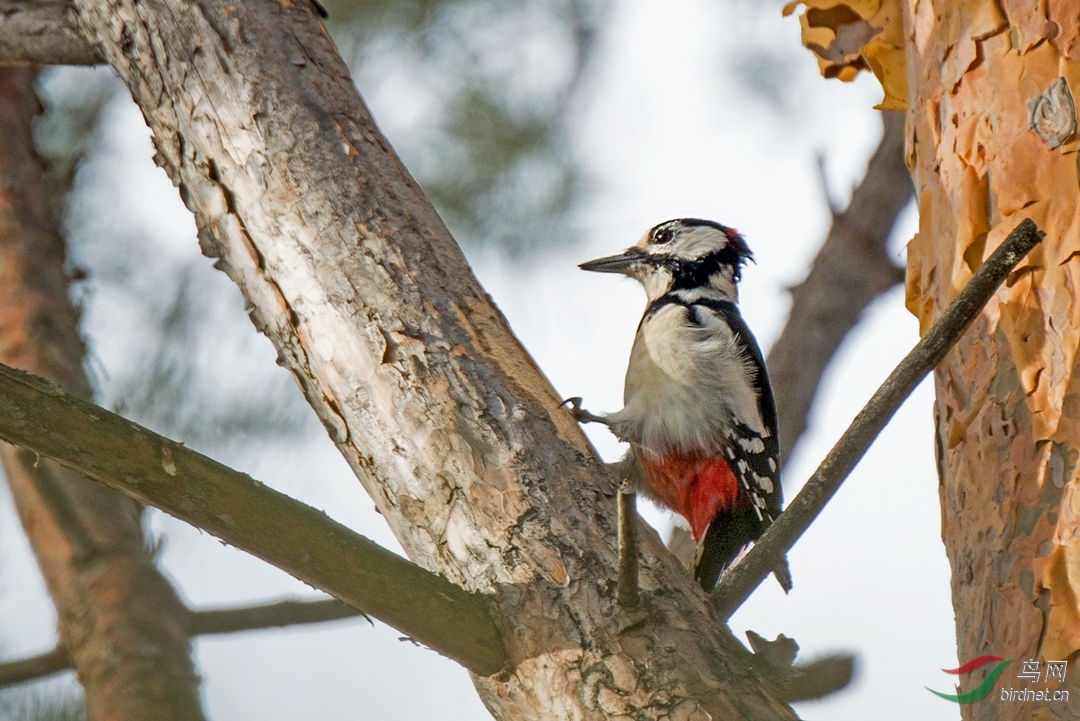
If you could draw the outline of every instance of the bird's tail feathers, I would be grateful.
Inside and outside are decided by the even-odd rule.
[[[722,574],[735,560],[746,546],[746,539],[757,537],[761,532],[761,521],[752,508],[745,508],[724,517],[720,523],[712,522],[705,532],[703,540],[698,547],[690,568],[696,580],[706,592],[711,591],[717,584]],[[772,571],[786,594],[792,589],[792,580],[786,556]]]

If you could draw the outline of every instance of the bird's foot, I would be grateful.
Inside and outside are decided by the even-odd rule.
[[[607,424],[606,419],[581,408],[582,397],[570,397],[561,402],[560,407],[568,407],[571,414],[578,423],[598,423]]]

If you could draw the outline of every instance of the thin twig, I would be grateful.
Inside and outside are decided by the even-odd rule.
[[[796,497],[741,561],[727,573],[713,596],[714,608],[727,619],[746,599],[812,523],[904,400],[925,376],[942,360],[1007,276],[1044,235],[1031,219],[1025,219],[1013,230],[1002,244],[980,268],[939,319],[891,374],[861,411]]]
[[[293,600],[235,608],[209,609],[192,612],[188,626],[192,636],[235,633],[247,631],[326,622],[357,617],[362,617],[370,622],[370,618],[365,614],[335,599],[323,599],[311,601],[299,601]]]
[[[334,599],[311,601],[287,601],[243,607],[191,612],[189,623],[191,635],[221,634],[305,624],[318,623],[366,615]],[[64,671],[72,667],[73,663],[67,649],[60,645],[43,654],[15,661],[0,663],[0,688],[33,680]]]
[[[623,484],[618,493],[618,531],[619,559],[617,597],[618,604],[625,608],[636,607],[640,600],[638,581],[638,554],[636,494],[630,484]]]

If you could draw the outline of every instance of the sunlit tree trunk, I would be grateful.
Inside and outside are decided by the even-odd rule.
[[[1080,718],[1080,669],[1076,665],[1080,639],[1080,379],[1077,351],[1080,339],[1080,184],[1073,94],[1080,89],[1080,1],[1045,3],[1011,1],[903,2],[908,92],[908,162],[914,177],[920,213],[919,231],[908,247],[908,306],[925,330],[986,257],[1021,219],[1030,217],[1047,233],[1046,238],[996,295],[967,335],[937,369],[935,410],[943,535],[953,572],[952,584],[960,661],[989,653],[1016,661],[1003,672],[992,699],[961,707],[965,719]],[[1070,690],[1070,701],[1004,703],[1000,693],[1018,689]],[[1048,661],[1071,661],[1064,684],[1045,680]],[[1041,677],[1035,685],[1017,676],[1026,661],[1038,661]],[[981,676],[959,682],[968,691]]]

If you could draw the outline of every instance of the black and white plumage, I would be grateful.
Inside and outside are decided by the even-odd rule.
[[[603,422],[631,447],[626,460],[627,472],[648,496],[685,517],[699,546],[694,563],[694,575],[707,591],[715,586],[722,572],[747,545],[758,538],[782,509],[776,407],[761,351],[739,312],[737,286],[744,264],[753,257],[743,238],[735,230],[711,221],[689,218],[658,224],[625,253],[581,264],[584,270],[625,274],[639,281],[646,290],[648,304],[637,331],[626,376],[623,409],[600,417],[578,409],[579,420]],[[774,573],[786,591],[792,586],[785,561]]]

